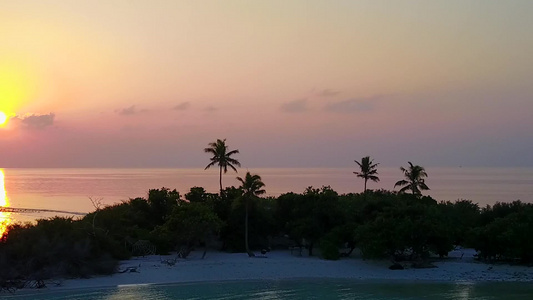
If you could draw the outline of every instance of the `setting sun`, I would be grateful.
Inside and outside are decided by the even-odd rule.
[[[0,126],[4,125],[7,121],[8,119],[7,115],[3,112],[0,111]]]

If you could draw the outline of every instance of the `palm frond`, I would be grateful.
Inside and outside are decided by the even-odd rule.
[[[227,157],[226,160],[227,163],[235,165],[240,167],[241,165],[239,161],[235,159]]]
[[[241,187],[240,187],[243,192],[243,195],[250,198],[253,197],[266,193],[265,189],[260,189],[266,185],[261,181],[261,177],[258,175],[252,175],[248,171],[244,177],[245,178],[239,177],[237,177],[237,181],[241,182]]]
[[[380,181],[379,177],[371,175],[367,177],[369,178],[367,179],[374,181],[374,182],[378,182]]]
[[[423,182],[422,181],[419,185],[422,190],[430,190],[430,188]]]
[[[401,193],[404,193],[405,191],[410,189],[410,186],[406,186],[402,188],[398,191]]]
[[[407,180],[402,180],[397,182],[395,186],[400,185],[407,185],[399,191],[401,192],[410,189],[412,193],[417,195],[421,195],[421,190],[429,190],[429,187],[425,184],[424,177],[428,177],[427,173],[423,167],[418,165],[414,165],[412,162],[408,162],[409,166],[408,169],[401,167],[400,168],[404,175]]]
[[[212,166],[216,164],[216,161],[213,161],[207,165],[204,170],[206,170]]]
[[[228,166],[234,170],[235,172],[239,172],[237,170],[232,164],[228,163],[225,165]],[[239,165],[240,167],[240,164]],[[226,173],[226,170],[225,171]]]
[[[227,173],[228,166],[237,172],[237,169],[232,165],[236,165],[240,167],[240,163],[235,159],[230,158],[229,156],[240,152],[238,150],[234,150],[227,152],[228,148],[226,144],[226,139],[218,139],[214,142],[208,143],[208,147],[203,149],[205,153],[212,154],[211,161],[205,169],[207,169],[212,166],[216,164],[220,167],[220,189],[222,194],[222,172]]]
[[[409,184],[409,182],[405,180],[400,180],[396,182],[394,186],[394,187],[399,186],[408,186]]]
[[[358,162],[360,161],[354,160],[355,164],[356,162],[360,168],[362,168],[362,164],[360,163]]]
[[[214,148],[205,148],[204,151],[206,153],[216,154],[216,152]]]
[[[233,150],[231,151],[226,153],[226,157],[227,155],[228,157],[232,155],[240,153],[239,152],[239,150],[235,149],[237,150]]]

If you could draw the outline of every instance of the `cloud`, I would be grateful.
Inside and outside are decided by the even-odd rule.
[[[182,103],[181,103],[173,107],[173,110],[188,110],[186,109],[190,108],[191,104],[190,102],[184,102]]]
[[[380,96],[372,96],[374,97],[356,98],[348,99],[343,101],[333,102],[327,104],[324,109],[329,112],[340,113],[351,113],[371,111],[374,110],[376,101],[382,97]]]
[[[329,89],[325,89],[317,93],[317,95],[321,97],[332,97],[336,96],[340,94],[340,91]]]
[[[132,106],[118,110],[115,110],[116,113],[120,115],[126,116],[133,115],[141,113],[144,113],[150,111],[146,109],[138,110],[135,105],[132,105]]]
[[[116,110],[115,112],[121,115],[134,115],[137,111],[134,104],[132,106],[120,110]]]
[[[297,99],[299,100],[294,100],[289,102],[283,103],[281,106],[281,110],[285,112],[293,113],[297,113],[307,111],[308,109],[307,105],[308,103],[307,99]]]
[[[40,115],[34,114],[21,117],[18,116],[14,118],[18,120],[23,124],[23,125],[30,129],[42,129],[46,127],[51,126],[54,124],[55,114],[51,113],[47,114]]]
[[[216,107],[212,106],[209,106],[205,108],[204,111],[209,112],[214,112],[220,110]]]

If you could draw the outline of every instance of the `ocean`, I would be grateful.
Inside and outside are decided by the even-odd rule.
[[[178,284],[120,286],[112,288],[92,289],[76,289],[57,291],[43,289],[42,291],[28,290],[4,296],[8,299],[21,300],[28,299],[37,300],[82,299],[86,300],[121,299],[140,299],[144,300],[161,299],[266,299],[270,300],[285,299],[362,299],[373,300],[394,299],[398,300],[411,299],[449,300],[454,299],[477,299],[481,300],[490,299],[530,299],[533,295],[533,286],[529,283],[507,282],[429,282],[419,281],[415,282],[394,280],[385,281],[334,279],[274,280],[250,281],[206,282]]]
[[[91,200],[100,200],[105,206],[137,197],[145,197],[149,189],[165,187],[178,190],[182,196],[192,187],[197,186],[203,187],[209,192],[219,192],[218,169],[203,170],[203,168],[187,169],[73,169],[0,169],[0,205],[15,208],[37,209],[19,212],[0,212],[0,219],[3,223],[24,222],[56,215],[63,215],[76,212],[85,213],[94,210]],[[468,199],[482,206],[491,205],[497,202],[510,202],[516,200],[533,203],[533,168],[458,168],[426,168],[428,175],[426,182],[430,190],[423,193],[439,200],[449,200]],[[308,186],[319,187],[328,185],[340,193],[363,192],[363,180],[354,175],[355,168],[266,168],[248,169],[251,173],[260,175],[265,183],[268,196],[276,196],[290,191],[300,193]],[[399,168],[379,168],[380,182],[368,182],[368,189],[384,189],[393,190],[395,181],[401,180],[403,175]],[[223,177],[223,186],[239,185],[236,176],[243,176],[247,170],[241,168],[238,173],[228,171]]]

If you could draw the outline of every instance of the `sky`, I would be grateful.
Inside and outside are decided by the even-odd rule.
[[[458,167],[533,167],[533,1],[459,0],[344,1],[340,0],[202,1],[152,1],[0,0],[0,108],[10,119],[0,127],[0,167],[203,167],[209,163],[209,156],[202,151],[212,141],[226,138],[229,148],[241,150],[236,158],[246,167],[356,167],[355,161],[368,154],[383,166],[395,167],[406,166],[408,161],[424,166]]]

